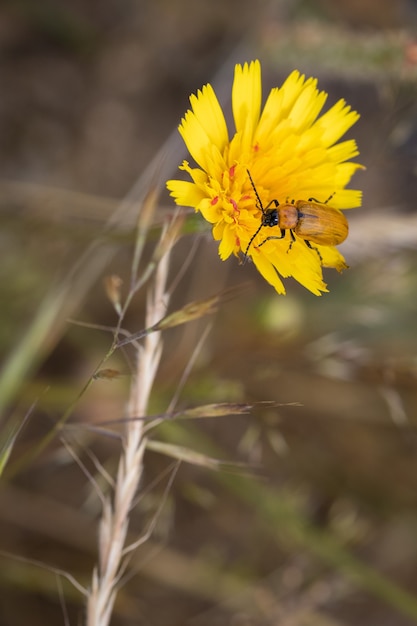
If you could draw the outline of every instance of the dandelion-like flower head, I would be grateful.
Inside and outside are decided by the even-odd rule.
[[[340,271],[346,268],[345,260],[334,245],[310,244],[307,236],[298,236],[296,227],[281,231],[278,225],[260,227],[265,216],[264,208],[278,205],[313,198],[322,203],[331,197],[331,207],[338,210],[356,207],[361,204],[361,191],[345,189],[355,171],[363,166],[349,160],[359,155],[355,140],[338,141],[360,116],[341,99],[319,118],[327,97],[326,92],[317,90],[317,79],[307,78],[296,71],[292,72],[280,88],[272,89],[262,109],[261,68],[259,60],[248,64],[236,65],[232,94],[232,108],[236,131],[230,139],[223,112],[213,89],[209,84],[190,97],[191,109],[187,111],[179,127],[179,131],[197,167],[192,167],[185,160],[180,167],[190,175],[192,181],[170,180],[166,185],[178,205],[194,207],[211,224],[214,239],[219,241],[219,255],[223,261],[233,254],[239,257],[240,253],[250,256],[261,275],[282,295],[286,292],[280,277],[293,277],[317,296],[327,290],[322,274],[322,267],[333,267]],[[325,212],[326,204],[319,205]]]

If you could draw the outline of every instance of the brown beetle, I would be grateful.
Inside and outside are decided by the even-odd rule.
[[[307,246],[311,248],[310,242],[326,246],[336,246],[343,242],[348,234],[348,223],[343,213],[339,210],[327,205],[332,196],[322,203],[313,198],[306,200],[298,200],[290,203],[280,204],[275,198],[264,208],[250,174],[248,170],[249,177],[257,199],[257,206],[262,212],[262,220],[259,227],[251,238],[245,252],[246,256],[254,239],[263,227],[279,227],[280,235],[267,236],[257,247],[261,247],[266,242],[273,239],[283,239],[289,230],[291,238],[290,250],[297,236],[305,241]]]

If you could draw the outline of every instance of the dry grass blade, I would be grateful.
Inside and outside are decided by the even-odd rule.
[[[99,370],[92,376],[96,380],[102,379],[111,380],[115,379],[128,375],[126,372],[122,372],[116,369],[110,368],[103,368]]]
[[[88,597],[87,612],[87,626],[106,626],[110,621],[118,585],[123,569],[123,559],[130,518],[142,472],[146,441],[141,421],[128,419],[126,423],[124,445],[120,456],[113,498],[108,498],[104,501],[99,533],[99,564],[94,570]],[[128,417],[140,414],[146,414],[147,406],[162,352],[161,333],[154,333],[146,337],[143,348],[137,355],[137,370],[133,377],[128,408]],[[160,262],[157,267],[153,285],[148,297],[147,316],[146,323],[151,326],[164,315],[167,304],[167,297],[165,289],[169,263],[169,253]]]
[[[152,331],[163,330],[184,324],[186,323],[217,312],[221,299],[221,295],[216,295],[209,298],[189,303],[181,309],[174,312],[165,317],[152,328]]]
[[[234,287],[208,298],[194,301],[166,316],[152,326],[135,333],[129,337],[123,339],[118,342],[117,347],[123,346],[138,340],[154,332],[168,329],[196,320],[207,315],[216,313],[221,303],[239,293],[242,287]]]
[[[41,561],[34,559],[16,555],[0,549],[0,554],[3,558],[10,559],[10,561],[32,566],[51,573],[63,579],[67,580],[76,591],[86,597],[86,589],[78,582],[74,576],[62,569],[48,565]],[[24,578],[28,574],[26,573],[20,572],[20,576]],[[70,594],[66,590],[66,592],[71,598],[73,594]]]
[[[122,310],[121,305],[121,289],[123,281],[118,275],[112,274],[113,275],[106,276],[104,280],[104,285],[107,297],[114,307],[117,314],[120,315]]]
[[[142,204],[142,209],[139,214],[137,232],[133,257],[131,275],[132,275],[131,284],[131,291],[135,291],[135,284],[137,281],[137,275],[139,264],[148,233],[152,220],[155,211],[158,195],[157,189],[153,186],[148,192],[145,197]]]
[[[230,415],[249,414],[255,405],[250,404],[240,403],[229,403],[215,403],[193,407],[175,415],[175,417],[190,419],[210,418],[215,417],[220,417]]]
[[[284,404],[273,401],[262,401],[251,404],[243,403],[230,403],[228,402],[203,405],[184,410],[184,411],[175,413],[172,417],[178,418],[193,419],[219,417],[231,415],[245,415],[250,414],[253,409],[257,406],[274,408],[281,406],[298,406],[298,403],[286,403]]]
[[[2,476],[5,468],[7,464],[15,444],[16,440],[23,428],[35,407],[37,403],[33,403],[25,415],[23,419],[20,423],[12,425],[11,428],[11,432],[7,435],[6,440],[1,447],[0,454],[0,476]]]
[[[179,310],[169,315],[164,318],[154,326],[153,330],[161,330],[191,321],[199,318],[205,315],[217,312],[219,306],[233,298],[237,297],[249,285],[245,284],[241,284],[224,290],[221,292],[210,297],[189,303]]]
[[[186,212],[177,209],[170,220],[169,227],[162,234],[154,251],[152,259],[152,263],[158,263],[163,256],[170,250],[171,250],[183,231],[184,224],[186,217]]]
[[[184,461],[191,464],[214,470],[217,470],[224,465],[224,462],[186,447],[154,440],[147,440],[146,445],[147,449],[160,453],[180,461]]]

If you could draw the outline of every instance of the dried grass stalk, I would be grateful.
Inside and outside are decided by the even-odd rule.
[[[144,421],[131,419],[127,420],[124,444],[121,452],[113,498],[109,497],[105,500],[99,532],[99,563],[93,573],[91,589],[88,596],[87,613],[87,626],[105,626],[109,623],[117,591],[117,585],[124,568],[124,552],[129,523],[129,517],[140,481],[143,467],[143,458],[146,442],[143,431]],[[161,356],[162,348],[161,332],[154,332],[145,337],[143,347],[138,348],[136,375],[133,379],[128,406],[128,418],[146,414],[148,402]],[[151,327],[165,315],[168,297],[165,291],[168,268],[169,252],[159,261],[153,288],[148,298],[146,325]]]

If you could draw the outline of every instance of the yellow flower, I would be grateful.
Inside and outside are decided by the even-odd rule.
[[[224,115],[214,91],[209,84],[190,97],[191,109],[187,111],[179,127],[179,131],[193,159],[199,167],[193,169],[186,160],[180,168],[189,174],[193,181],[169,180],[166,185],[178,205],[194,207],[211,224],[214,239],[219,241],[219,255],[223,261],[232,254],[250,256],[261,275],[282,295],[285,289],[280,277],[293,277],[317,296],[327,290],[322,274],[322,266],[335,268],[339,271],[347,267],[344,258],[326,237],[328,224],[343,214],[323,204],[331,196],[331,206],[338,210],[361,206],[361,191],[345,189],[355,171],[363,166],[348,160],[359,154],[354,139],[336,143],[360,116],[341,100],[319,117],[327,97],[326,93],[317,89],[317,80],[293,71],[281,87],[272,89],[262,110],[261,69],[259,60],[236,66],[232,94],[232,108],[236,131],[230,140]],[[292,210],[314,197],[320,204],[316,204],[320,225],[324,227],[324,236],[309,241],[309,221],[303,228],[280,221],[280,205],[294,204]]]

